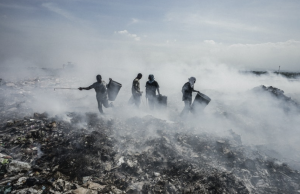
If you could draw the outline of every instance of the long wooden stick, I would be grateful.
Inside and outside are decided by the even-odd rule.
[[[54,88],[54,90],[57,89],[65,89],[78,90],[78,88]]]

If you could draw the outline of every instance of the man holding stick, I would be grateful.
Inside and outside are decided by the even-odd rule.
[[[108,101],[107,90],[107,86],[106,84],[102,79],[101,75],[98,75],[96,76],[97,82],[88,87],[80,87],[77,89],[82,90],[89,90],[93,88],[95,89],[97,102],[98,102],[98,108],[100,113],[103,114],[104,114],[102,107],[102,105],[106,108],[113,107],[113,105],[111,102],[109,105]]]

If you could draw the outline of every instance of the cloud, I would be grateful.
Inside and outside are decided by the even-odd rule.
[[[74,20],[76,18],[73,15],[66,11],[56,6],[55,4],[51,3],[43,3],[42,6],[46,8],[50,11],[62,16],[70,20]]]
[[[238,21],[232,21],[216,20],[200,19],[199,22],[213,26],[226,29],[236,30],[253,31],[264,31],[266,30],[260,27],[249,25],[237,22]]]
[[[122,30],[124,31],[119,31],[116,33],[123,34],[128,34],[128,31],[126,30]]]
[[[262,67],[265,69],[275,69],[279,67],[277,66],[282,66],[284,69],[289,70],[299,71],[299,61],[300,57],[298,52],[300,48],[300,41],[293,40],[289,40],[284,42],[271,42],[256,44],[235,44],[229,45],[225,47],[221,45],[219,51],[212,53],[214,56],[218,56],[219,60],[227,63],[228,64],[234,64],[240,66],[246,66],[255,68]]]
[[[0,3],[0,8],[11,9],[25,10],[32,11],[36,9],[33,7],[23,5],[15,4],[8,4]]]
[[[135,24],[140,22],[140,20],[135,18],[132,18],[131,21],[130,25],[131,24]]]
[[[132,38],[136,41],[140,41],[142,39],[140,37],[135,34],[132,34],[127,31],[128,30],[122,30],[124,31],[119,31],[115,32],[115,33],[126,36]]]
[[[167,44],[172,43],[176,43],[178,41],[175,39],[173,40],[167,40],[166,42]]]
[[[215,45],[217,43],[213,40],[204,40],[204,43],[211,44],[211,45]]]
[[[203,17],[202,15],[193,13],[167,13],[164,20],[166,22],[171,22],[181,24],[183,24],[187,26],[191,26],[195,27],[205,25],[216,27],[228,30],[238,30],[256,32],[260,31],[261,32],[265,31],[267,30],[261,27],[255,26],[245,23],[238,22],[240,21],[236,19],[229,19],[225,20],[220,18],[215,18]]]

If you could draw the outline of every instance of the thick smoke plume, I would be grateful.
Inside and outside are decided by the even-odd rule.
[[[282,104],[275,98],[270,95],[251,93],[252,88],[262,85],[271,86],[284,90],[286,95],[299,102],[299,92],[298,81],[289,80],[279,75],[271,74],[260,76],[240,73],[237,69],[231,68],[224,64],[216,64],[208,62],[163,64],[157,65],[137,59],[130,62],[126,61],[121,65],[114,65],[102,62],[98,64],[79,64],[63,69],[32,69],[23,67],[26,71],[19,72],[14,70],[2,76],[8,80],[21,80],[25,78],[40,79],[32,93],[33,99],[29,102],[33,110],[42,112],[46,111],[53,115],[62,115],[66,112],[85,112],[89,111],[97,112],[97,105],[94,91],[64,90],[53,91],[55,87],[64,87],[77,88],[81,86],[87,87],[96,81],[95,75],[101,74],[104,80],[108,82],[108,77],[124,84],[115,103],[115,109],[104,109],[108,117],[112,118],[116,116],[126,118],[137,116],[141,117],[149,114],[159,118],[174,122],[180,120],[179,114],[184,106],[181,100],[181,86],[192,76],[198,78],[194,88],[209,96],[212,100],[201,115],[196,119],[192,117],[184,122],[200,131],[225,134],[230,129],[241,135],[243,142],[250,145],[262,145],[271,146],[286,157],[299,157],[292,153],[297,152],[297,130],[299,113],[296,108],[286,112]],[[131,82],[140,71],[143,75],[141,82],[141,90],[144,91],[145,83],[149,74],[154,74],[156,80],[160,86],[161,94],[168,96],[168,109],[164,111],[150,111],[146,105],[146,99],[143,97],[140,109],[137,110],[127,104],[131,94]],[[54,79],[55,85],[47,85],[47,79],[43,78],[48,73],[49,79]]]

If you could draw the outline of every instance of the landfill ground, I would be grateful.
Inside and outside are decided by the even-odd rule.
[[[22,194],[33,193],[72,193],[76,194],[109,193],[118,194],[125,193],[140,194],[161,193],[203,193],[211,194],[220,193],[224,194],[271,193],[300,193],[300,175],[299,171],[263,152],[243,144],[240,135],[230,130],[227,136],[220,136],[191,128],[181,121],[170,122],[151,116],[125,118],[119,117],[107,118],[93,112],[65,112],[67,119],[57,116],[50,116],[47,111],[37,112],[30,107],[34,98],[34,89],[44,86],[50,88],[59,85],[57,79],[50,77],[43,78],[29,79],[18,81],[9,81],[1,80],[0,87],[0,193],[18,193]],[[280,90],[261,86],[261,90],[272,92],[284,100],[288,101]]]
[[[300,73],[298,72],[288,72],[282,71],[284,72],[280,71],[282,72],[278,71],[271,72],[265,71],[242,71],[242,73],[249,73],[254,74],[259,76],[262,75],[274,74],[283,76],[284,77],[290,79],[299,79],[300,75]]]

